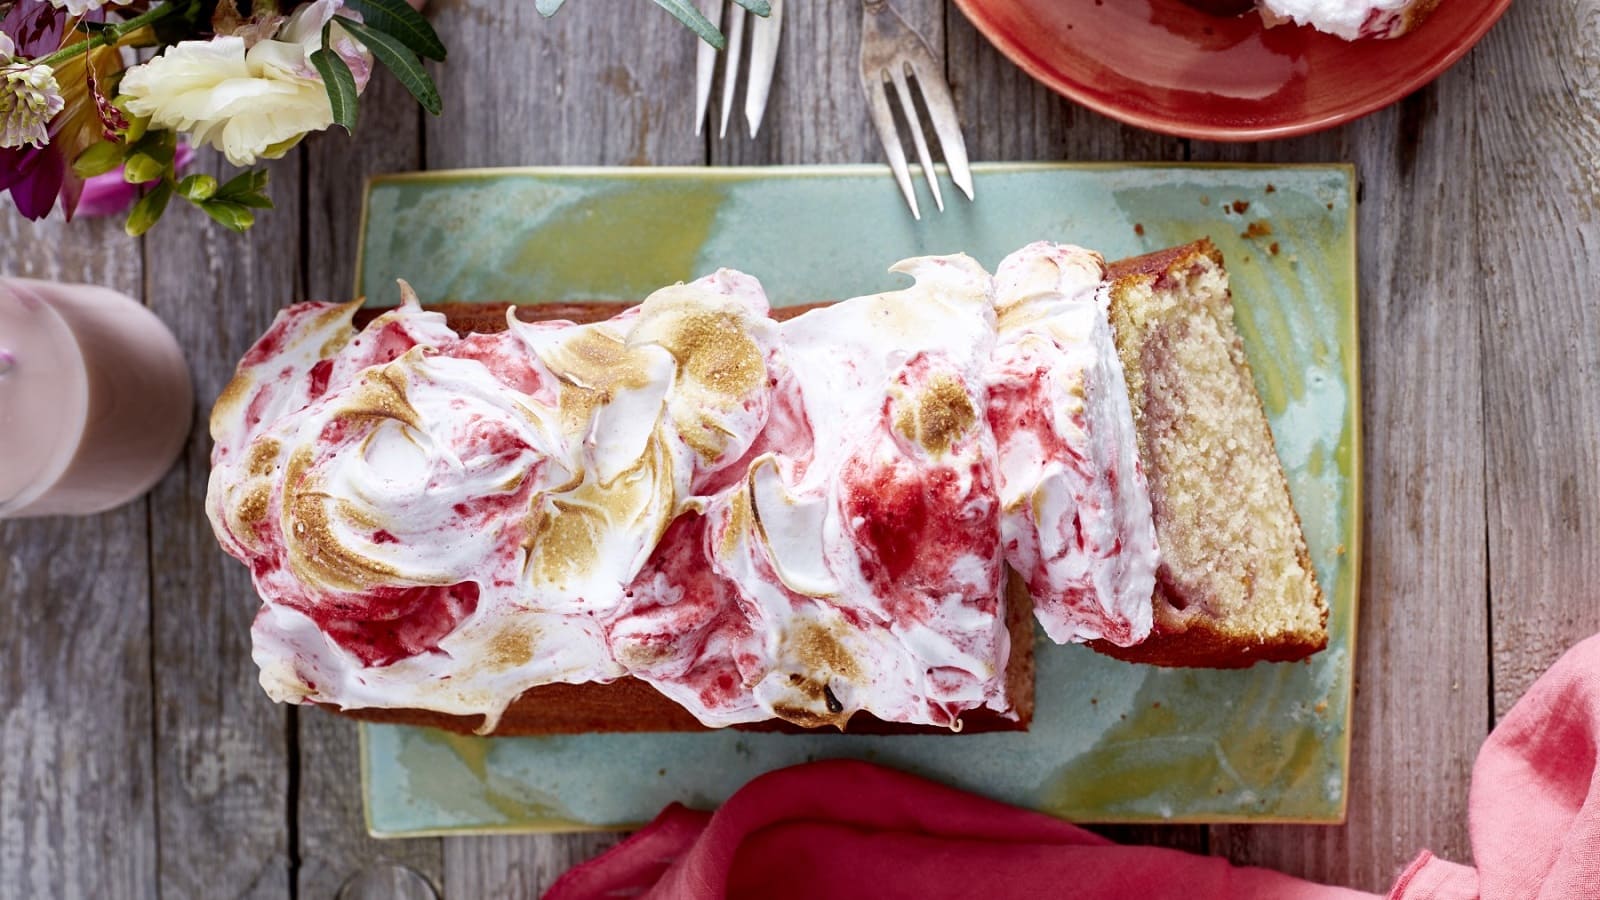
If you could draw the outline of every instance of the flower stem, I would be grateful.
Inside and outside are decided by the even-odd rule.
[[[187,0],[174,0],[162,4],[140,15],[91,34],[84,40],[69,45],[49,55],[34,61],[35,64],[53,67],[84,53],[97,46],[115,46],[124,36],[153,23],[188,5]]]

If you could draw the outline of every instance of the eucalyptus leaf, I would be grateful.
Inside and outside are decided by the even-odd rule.
[[[446,47],[427,19],[403,0],[345,0],[344,7],[361,13],[365,25],[394,37],[422,58],[445,61],[447,52]]]
[[[769,0],[733,0],[738,4],[757,16],[766,17],[771,15],[771,8]]]
[[[355,130],[358,118],[358,90],[353,74],[344,60],[328,47],[331,25],[324,28],[323,47],[311,54],[311,61],[321,77],[329,97],[334,122],[350,133]]]
[[[552,16],[558,12],[564,4],[566,0],[536,0],[535,5],[537,12],[546,17]]]
[[[434,115],[442,114],[442,99],[432,79],[426,71],[417,55],[397,39],[385,33],[368,27],[343,16],[337,16],[337,21],[372,52],[375,58],[389,68],[423,106]]]
[[[726,40],[717,27],[704,16],[696,6],[686,0],[654,0],[655,3],[668,11],[697,34],[700,38],[719,50],[726,49]]]

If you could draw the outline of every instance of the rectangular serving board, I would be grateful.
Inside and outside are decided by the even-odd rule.
[[[896,736],[753,734],[733,731],[687,734],[604,734],[535,738],[465,738],[427,729],[362,724],[361,759],[368,828],[375,836],[620,829],[646,822],[671,801],[708,809],[762,772],[814,759],[851,756],[899,768],[1009,802],[1081,822],[1340,822],[1346,805],[1360,519],[1360,436],[1353,170],[1347,166],[984,164],[975,167],[976,197],[914,221],[884,167],[515,169],[421,173],[377,178],[368,187],[356,288],[378,307],[398,303],[397,278],[406,278],[425,301],[538,303],[568,300],[641,300],[656,288],[730,266],[759,276],[775,306],[849,297],[904,285],[887,267],[905,256],[966,252],[991,269],[1010,251],[1038,239],[1080,243],[1114,259],[1210,236],[1227,258],[1240,328],[1319,578],[1331,606],[1329,647],[1308,661],[1231,671],[1168,669],[1126,663],[1037,637],[1038,712],[1028,733]]]

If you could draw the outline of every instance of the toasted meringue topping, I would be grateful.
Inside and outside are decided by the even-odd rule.
[[[1024,577],[1034,598],[1036,616],[1055,642],[1103,639],[1124,647],[1143,641],[1152,628],[1152,594],[1158,553],[1148,488],[1138,461],[1128,391],[1099,294],[1105,267],[1100,255],[1074,247],[1037,242],[1005,258],[995,274],[1000,336],[988,372],[988,420],[999,444],[1000,496],[1005,509],[1002,526],[1010,564]]]
[[[989,275],[966,256],[912,260],[895,268],[917,278],[907,290],[842,302],[783,324],[780,357],[769,362],[779,396],[798,402],[805,415],[770,415],[742,480],[703,500],[704,519],[670,533],[630,590],[634,605],[611,626],[613,652],[635,674],[690,708],[707,724],[721,726],[779,717],[804,726],[843,725],[859,710],[889,721],[958,727],[961,712],[982,706],[1009,711],[1003,674],[1010,647],[999,599],[1002,574],[992,438],[981,425],[982,373],[994,337]],[[666,611],[693,593],[705,598],[673,626]]]
[[[642,678],[713,726],[772,719],[841,727],[863,710],[885,720],[959,728],[961,713],[981,707],[1009,713],[1004,671],[1010,648],[1001,599],[1006,561],[1025,574],[1048,632],[1059,640],[1137,640],[1149,631],[1155,544],[1120,366],[1094,293],[1104,272],[1099,257],[1076,248],[1035,245],[1008,258],[996,280],[965,255],[907,260],[893,269],[915,279],[908,289],[842,302],[778,325],[756,280],[730,270],[661,290],[615,319],[591,325],[509,319],[505,333],[459,336],[411,298],[355,333],[353,305],[306,304],[288,308],[247,357],[212,415],[215,455],[207,510],[224,549],[248,563],[265,604],[252,632],[263,687],[279,701],[425,709],[483,717],[486,732],[515,697],[536,684]]]
[[[501,335],[459,337],[413,302],[384,314],[357,335],[349,327],[356,307],[310,304],[289,308],[250,354],[212,420],[216,445],[208,510],[224,548],[249,563],[266,604],[253,632],[264,685],[276,699],[355,706],[413,706],[494,720],[527,686],[552,681],[607,680],[624,673],[606,650],[601,626],[695,487],[750,446],[763,423],[767,390],[763,348],[777,334],[758,285],[749,277],[723,271],[691,285],[681,285],[612,321],[588,325],[515,323]],[[680,387],[692,400],[668,400]]]

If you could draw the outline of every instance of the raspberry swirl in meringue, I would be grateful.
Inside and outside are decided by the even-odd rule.
[[[1029,583],[1038,616],[1054,639],[1136,643],[1149,633],[1156,548],[1124,384],[1096,291],[1105,271],[1099,256],[1077,248],[1035,244],[1006,259],[996,280],[966,256],[912,259],[894,268],[916,279],[910,289],[837,303],[778,325],[756,280],[729,270],[661,291],[609,322],[524,324],[509,313],[506,332],[460,336],[411,298],[355,333],[355,305],[304,304],[288,308],[246,357],[216,406],[208,512],[223,548],[249,565],[264,603],[252,633],[263,686],[278,701],[421,709],[484,718],[485,733],[520,693],[539,684],[640,677],[714,727],[772,719],[841,727],[860,710],[887,721],[958,728],[967,709],[1012,710],[1004,675],[1010,648],[1002,597],[1007,562]]]

